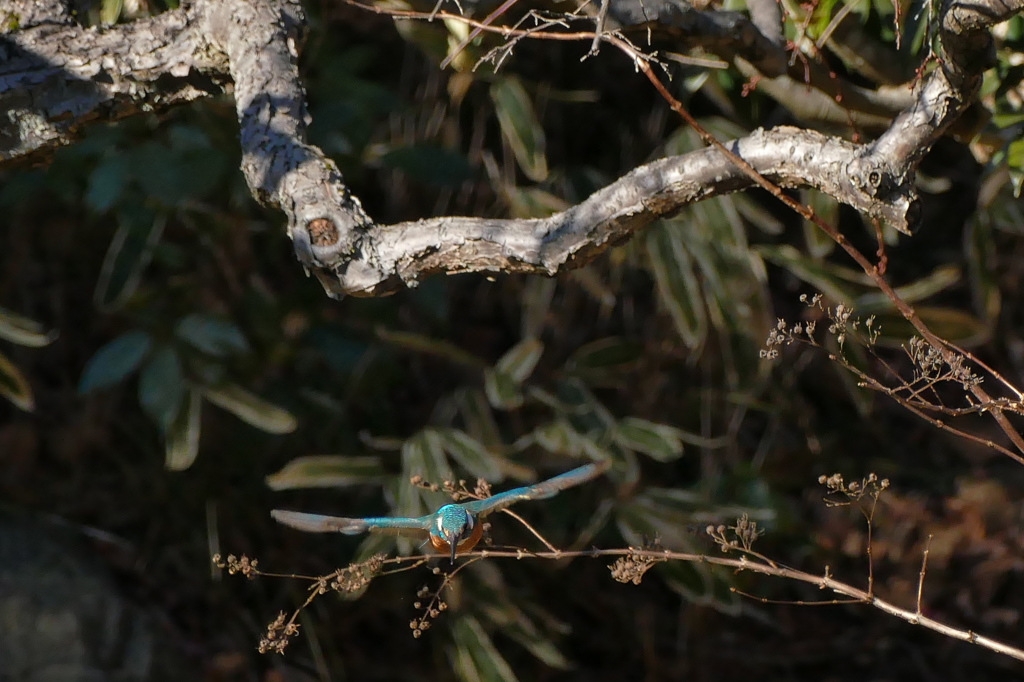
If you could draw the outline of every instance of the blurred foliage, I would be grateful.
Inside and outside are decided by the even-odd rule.
[[[255,206],[240,176],[233,107],[225,99],[146,118],[93,127],[84,142],[60,151],[49,168],[2,171],[0,208],[7,217],[0,294],[0,393],[14,405],[0,420],[0,444],[37,476],[14,470],[2,492],[11,502],[106,526],[140,544],[161,583],[182,582],[193,611],[181,617],[205,623],[208,599],[240,622],[222,645],[222,620],[201,626],[218,645],[245,651],[254,646],[252,623],[305,598],[287,586],[208,587],[204,571],[210,551],[257,549],[264,567],[316,572],[377,552],[415,550],[402,538],[308,539],[271,527],[265,511],[281,504],[327,513],[419,516],[447,501],[442,494],[409,485],[409,478],[530,481],[592,459],[614,462],[608,477],[522,512],[559,547],[642,545],[653,539],[681,551],[709,551],[701,529],[749,513],[789,555],[819,558],[806,530],[806,487],[825,469],[875,470],[937,494],[951,494],[964,449],[874,398],[810,350],[774,368],[757,355],[776,318],[811,314],[797,303],[800,293],[818,292],[881,320],[881,345],[900,346],[908,331],[889,303],[823,236],[756,191],[697,203],[588,266],[557,277],[436,277],[389,299],[329,301],[295,262],[279,219]],[[310,7],[312,30],[302,59],[313,121],[309,139],[333,157],[370,214],[381,223],[444,214],[535,217],[561,210],[645,161],[700,148],[698,136],[678,123],[621,56],[608,49],[580,64],[589,46],[520,42],[499,71],[472,68],[500,39],[486,34],[453,56],[469,32],[458,22],[391,21],[335,2]],[[355,672],[365,665],[460,681],[531,679],[548,667],[595,679],[634,676],[642,654],[617,650],[619,638],[679,659],[678,638],[712,642],[719,613],[769,618],[730,589],[742,580],[699,564],[661,564],[652,581],[628,593],[606,586],[607,570],[477,563],[452,585],[452,610],[415,646],[403,626],[415,585],[397,575],[366,593],[366,605],[336,604],[310,615],[310,651],[289,650],[289,665]],[[993,115],[971,143],[944,140],[926,161],[925,224],[914,241],[884,234],[891,279],[936,332],[985,353],[998,366],[1024,371],[1020,303],[1023,148],[1019,17],[999,28],[998,66],[987,75],[983,103]],[[788,118],[784,109],[728,71],[673,64],[671,87],[721,140]],[[931,47],[926,5],[904,5],[898,51],[891,3],[849,4],[857,27],[912,72]],[[802,192],[801,198],[867,252],[876,250],[874,227],[822,194]],[[820,39],[846,4],[828,2],[809,6],[787,3],[789,35]],[[59,473],[67,468],[102,476],[103,494],[74,495]],[[92,4],[93,23],[125,20],[122,2]],[[501,516],[493,536],[526,546],[534,540]],[[866,78],[835,49],[834,67],[848,77]],[[878,369],[864,354],[850,361]],[[451,55],[453,71],[436,68]]]

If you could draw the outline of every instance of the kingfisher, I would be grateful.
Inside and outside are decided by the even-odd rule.
[[[589,463],[537,484],[512,489],[484,499],[443,506],[435,512],[418,518],[398,517],[347,518],[275,509],[270,515],[280,523],[307,532],[339,532],[350,536],[366,532],[396,533],[408,530],[418,533],[427,532],[432,548],[443,554],[449,554],[454,565],[456,554],[470,551],[482,537],[483,525],[479,520],[489,514],[506,508],[519,501],[551,498],[562,490],[581,484],[592,479],[607,470],[609,462]]]

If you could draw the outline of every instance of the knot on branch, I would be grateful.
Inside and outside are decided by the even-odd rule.
[[[851,162],[849,168],[851,180],[858,189],[874,199],[884,200],[892,196],[901,184],[887,164],[874,157],[860,157]]]
[[[867,154],[854,159],[847,167],[848,178],[854,188],[872,200],[868,208],[868,214],[873,218],[888,223],[904,234],[910,235],[914,233],[919,225],[922,214],[921,204],[913,184],[913,174],[896,170],[883,158],[876,154]]]

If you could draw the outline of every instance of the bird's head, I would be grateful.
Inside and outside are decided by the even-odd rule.
[[[450,545],[452,563],[454,563],[458,546],[463,541],[471,535],[475,524],[473,517],[462,507],[458,505],[446,505],[438,511],[436,526],[437,534]]]

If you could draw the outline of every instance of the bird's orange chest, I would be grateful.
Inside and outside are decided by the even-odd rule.
[[[459,543],[457,547],[457,553],[463,553],[472,550],[478,543],[482,537],[483,529],[483,524],[478,519],[470,535]],[[450,544],[443,538],[438,535],[431,533],[429,537],[431,545],[437,552],[444,554],[450,554],[451,550]]]

